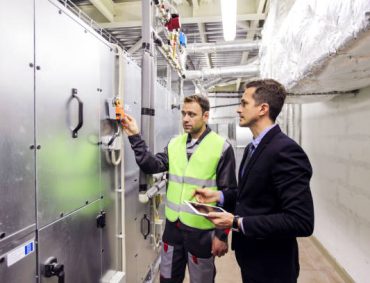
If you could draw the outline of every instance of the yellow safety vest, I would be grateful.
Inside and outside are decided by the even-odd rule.
[[[168,187],[166,197],[167,197],[165,210],[166,218],[170,221],[175,222],[178,218],[184,224],[191,227],[204,230],[211,229],[215,227],[213,223],[204,217],[195,214],[184,202],[186,200],[191,200],[196,188],[206,187],[213,190],[217,190],[216,177],[217,166],[221,157],[226,140],[214,132],[209,132],[202,140],[188,161],[186,145],[188,135],[186,134],[177,137],[171,140],[168,146],[169,166],[169,176]]]

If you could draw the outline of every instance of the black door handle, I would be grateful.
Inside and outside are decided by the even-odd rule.
[[[145,213],[143,217],[141,220],[141,232],[144,237],[144,239],[147,239],[147,237],[150,233],[150,220]],[[147,224],[146,226],[145,228],[145,224]]]
[[[67,105],[68,110],[73,99],[76,99],[78,103],[78,123],[76,127],[71,126],[70,112],[68,112],[68,122],[70,126],[70,128],[72,132],[72,138],[77,138],[78,136],[78,132],[81,128],[83,125],[83,103],[79,97],[77,95],[77,89],[73,88],[72,90],[72,94],[68,100]]]

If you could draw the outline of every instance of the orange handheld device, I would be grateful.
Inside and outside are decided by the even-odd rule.
[[[115,106],[116,118],[117,121],[122,123],[122,120],[125,116],[124,111],[121,100],[117,98],[114,102]]]

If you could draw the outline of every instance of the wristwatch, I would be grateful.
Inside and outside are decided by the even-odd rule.
[[[233,219],[232,226],[232,230],[237,232],[239,231],[239,227],[238,222],[240,217],[237,215],[235,215]]]
[[[223,234],[218,235],[219,240],[220,240],[224,242],[226,242],[228,238],[228,234],[225,232],[221,233]]]

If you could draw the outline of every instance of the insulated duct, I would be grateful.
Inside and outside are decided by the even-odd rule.
[[[206,53],[224,52],[247,51],[258,50],[260,45],[260,41],[235,41],[231,42],[211,43],[202,43],[188,44],[187,48],[186,49],[188,56],[189,54]]]
[[[185,71],[185,80],[208,79],[220,78],[227,77],[250,77],[259,76],[260,74],[259,65],[249,64],[251,65],[231,66],[232,67],[214,68],[206,69],[191,71]]]
[[[261,66],[261,77],[275,79],[284,85],[289,91],[303,93],[329,92],[336,91],[348,91],[368,86],[369,67],[370,7],[370,0],[349,1],[345,0],[332,1],[328,0],[319,1],[299,0],[271,0],[269,14],[264,25],[260,50],[259,54]]]

